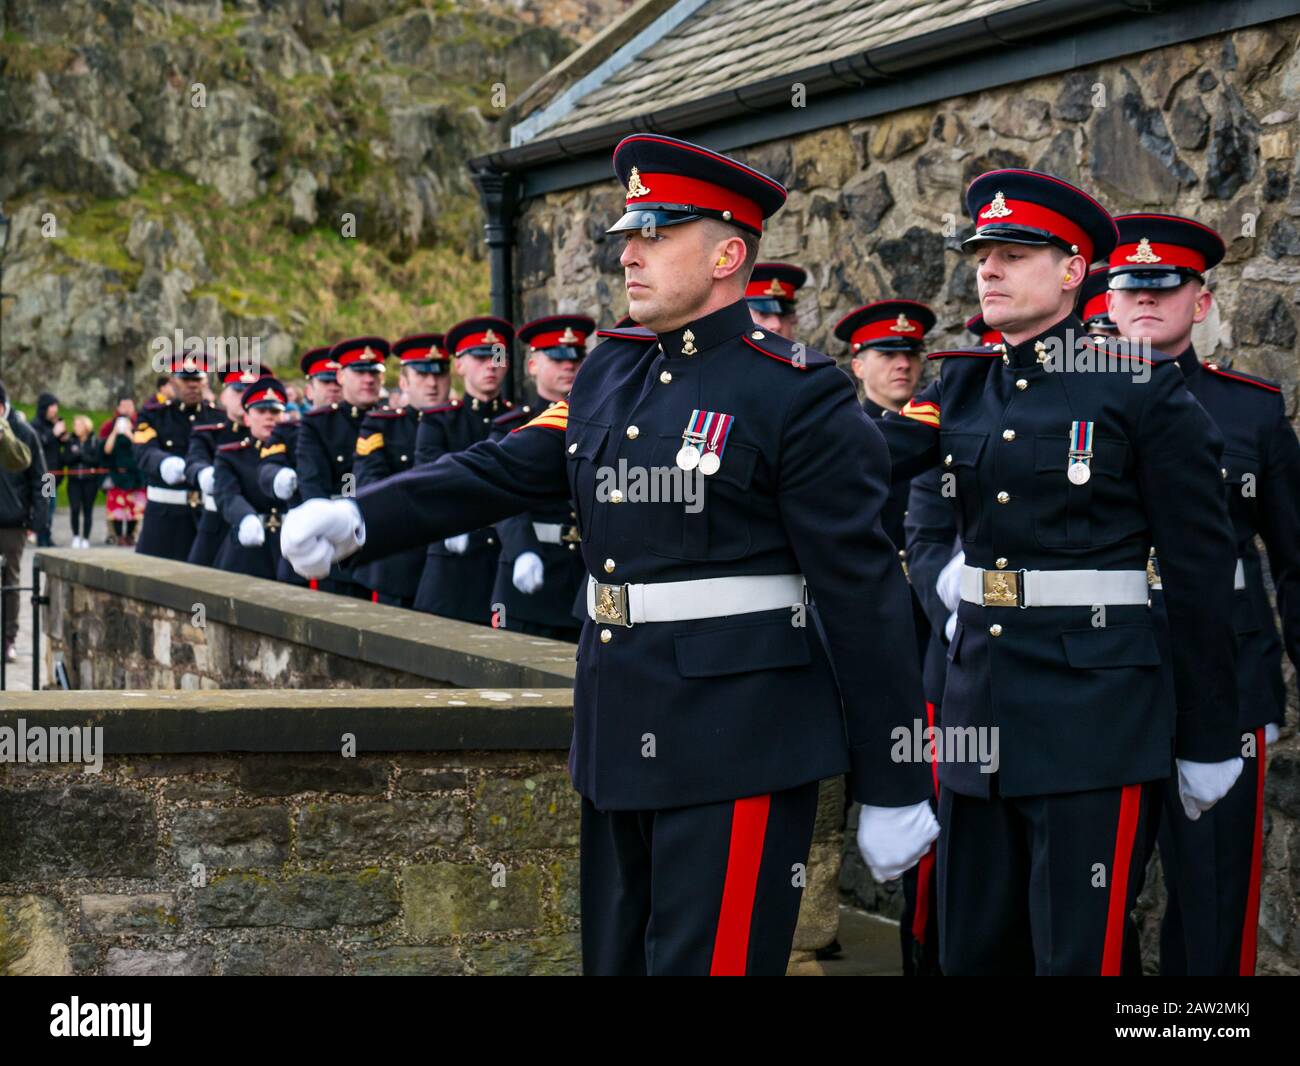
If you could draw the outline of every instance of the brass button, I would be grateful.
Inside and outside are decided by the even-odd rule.
[[[1005,429],[1002,434],[1003,440],[1009,442],[1015,440],[1016,434],[1013,429]]]
[[[995,623],[989,627],[989,634],[993,637],[999,637],[1002,633],[1002,626]]]
[[[403,462],[407,461],[408,456],[404,454],[400,456],[399,461]]]
[[[898,552],[899,559],[906,559],[906,550],[901,548]]]
[[[610,573],[614,571],[616,564],[612,558],[608,558],[603,562],[605,572]]]
[[[950,453],[944,456],[943,462],[946,467],[952,467],[954,459],[953,455]]]
[[[628,439],[636,439],[639,435],[639,428],[634,425],[630,425],[625,432]]]
[[[1005,504],[1009,502],[1011,497],[1006,491],[1000,491],[997,495],[996,499],[999,504]]]
[[[1015,386],[1018,390],[1024,391],[1028,386],[1028,382],[1025,378],[1016,379]]]
[[[576,549],[576,545],[573,543],[569,543],[567,547],[571,551],[577,550]]]
[[[764,335],[762,331],[758,330],[754,330],[751,334],[751,337],[756,340],[763,339]]]
[[[666,384],[670,383],[672,379],[672,375],[669,371],[665,370],[660,373],[660,379],[661,383]]]
[[[338,455],[336,461],[340,462],[340,463],[344,461],[344,456],[340,455]]]
[[[1228,476],[1228,472],[1226,468],[1221,468],[1221,473],[1223,478],[1226,479]]]
[[[1001,358],[1004,365],[1009,365],[1010,361],[1008,354],[1002,354]]]
[[[601,630],[600,635],[600,639],[602,643],[608,643],[612,638],[612,633],[610,629],[606,628]]]
[[[998,557],[995,561],[995,565],[997,569],[1005,569],[1009,563],[1006,557]]]
[[[569,444],[568,449],[569,454],[574,454],[576,451],[578,446],[576,442]]]
[[[490,537],[488,537],[486,541],[487,544],[490,545],[494,544],[494,538]]]
[[[609,496],[609,503],[616,504],[623,502],[624,496],[623,492],[618,489],[611,489]]]

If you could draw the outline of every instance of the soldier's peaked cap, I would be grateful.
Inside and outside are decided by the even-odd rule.
[[[1150,213],[1136,213],[1116,216],[1115,221],[1119,231],[1119,242],[1109,257],[1110,287],[1115,288],[1175,288],[1192,278],[1202,278],[1204,272],[1221,262],[1226,250],[1222,238],[1212,229],[1194,220],[1178,216]]]
[[[326,380],[335,380],[339,364],[331,355],[332,346],[324,346],[311,349],[304,353],[300,361],[300,367],[304,375],[310,377],[320,377]]]
[[[390,350],[389,341],[375,336],[361,336],[337,342],[331,350],[331,357],[343,367],[367,370],[381,370]]]
[[[661,227],[708,218],[719,219],[761,236],[764,221],[784,205],[787,195],[786,188],[774,179],[738,161],[704,147],[665,136],[635,133],[621,141],[614,150],[613,161],[615,172],[626,190],[626,213],[605,232],[611,233],[644,229],[648,225]]]
[[[517,334],[517,339],[530,348],[557,359],[580,359],[585,356],[587,337],[595,330],[595,321],[589,317],[580,315],[552,315],[533,320],[521,326]]]
[[[981,312],[974,315],[965,322],[965,329],[975,335],[983,345],[990,345],[1000,343],[1002,338],[1000,331],[993,329],[987,325]]]
[[[495,316],[478,316],[459,321],[447,331],[445,342],[448,349],[455,355],[493,355],[497,345],[504,345],[507,351],[514,338],[514,328],[511,323]]]
[[[868,304],[851,311],[835,325],[834,334],[838,339],[848,342],[853,352],[868,348],[901,351],[914,351],[920,348],[925,333],[935,325],[936,317],[930,309],[919,302],[908,300],[887,300]]]
[[[745,297],[752,311],[764,314],[785,314],[793,310],[797,290],[807,282],[807,272],[802,268],[793,264],[764,262],[755,264],[750,280],[746,287]]]
[[[398,357],[403,367],[408,366],[420,371],[437,374],[445,372],[449,365],[449,354],[445,346],[445,336],[441,333],[421,333],[403,337],[392,345],[392,354]]]
[[[1112,330],[1117,328],[1110,317],[1106,297],[1109,286],[1109,276],[1107,267],[1103,266],[1090,270],[1080,288],[1079,303],[1079,316],[1086,325],[1093,325],[1102,329]]]
[[[1053,245],[1071,254],[1082,255],[1088,263],[1108,257],[1118,239],[1117,227],[1108,212],[1091,196],[1060,178],[1030,170],[1004,169],[987,172],[975,178],[967,188],[965,200],[968,213],[976,226],[976,232],[962,243],[964,250],[986,242],[1005,242],[1029,245]]]
[[[284,385],[273,377],[265,377],[250,385],[244,392],[241,398],[242,405],[245,409],[262,408],[284,409],[287,403],[287,391]]]

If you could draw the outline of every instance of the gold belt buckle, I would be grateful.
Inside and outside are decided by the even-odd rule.
[[[983,606],[1010,607],[1017,607],[1021,605],[1021,589],[1018,571],[1005,572],[984,570],[982,574]]]
[[[629,628],[633,625],[628,617],[626,585],[606,584],[597,582],[594,597],[594,610],[596,621],[605,624],[617,625]]]

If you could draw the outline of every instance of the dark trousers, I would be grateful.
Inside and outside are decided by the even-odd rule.
[[[3,571],[0,575],[0,583],[7,588],[14,588],[20,584],[22,555],[27,543],[27,530],[20,528],[0,528],[0,554],[4,559]],[[4,611],[3,644],[8,645],[16,639],[19,626],[20,597],[18,591],[7,591],[3,593]]]
[[[706,805],[651,811],[600,811],[584,796],[581,823],[581,895],[583,966],[585,975],[783,975],[786,970],[798,916],[817,805],[817,781],[779,792]]]
[[[1162,976],[1216,976],[1253,975],[1255,971],[1263,843],[1264,730],[1255,733],[1255,756],[1244,758],[1243,772],[1224,798],[1195,822],[1187,819],[1178,796],[1176,777],[1166,784],[1158,844],[1168,899],[1160,936],[1160,972]]]
[[[89,538],[92,525],[94,505],[98,495],[101,479],[93,477],[70,477],[68,481],[68,494],[73,535]]]
[[[904,976],[941,976],[939,961],[939,934],[937,896],[937,840],[918,863],[902,874],[903,908],[900,918],[900,943]],[[931,764],[933,772],[934,793],[930,807],[938,814],[939,785],[936,762]],[[938,709],[934,703],[926,701],[927,725],[937,727]]]
[[[43,524],[35,530],[36,534],[36,546],[41,547],[53,547],[52,529],[57,502],[57,487],[61,478],[55,477],[54,482],[54,493],[47,497],[44,512]]]
[[[979,799],[941,789],[938,864],[940,940],[940,964],[945,975],[1120,975],[1127,937],[1132,935],[1131,913],[1154,843],[1161,782],[1047,796]]]

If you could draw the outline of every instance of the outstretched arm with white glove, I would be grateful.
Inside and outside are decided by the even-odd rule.
[[[288,501],[296,494],[298,486],[298,478],[296,470],[290,467],[283,467],[276,472],[272,481],[273,492],[276,497],[282,500]]]
[[[513,565],[512,578],[513,585],[522,593],[531,595],[541,588],[544,580],[544,566],[541,557],[533,552],[524,552],[517,557]]]
[[[499,440],[488,440],[361,489],[353,500],[314,500],[290,512],[281,531],[281,552],[302,577],[325,577],[330,563],[353,557],[353,564],[371,561],[403,550],[456,535],[461,531],[486,527],[510,515],[526,511],[569,494],[563,433],[546,426],[525,427]]]
[[[255,514],[248,514],[242,518],[237,528],[237,538],[240,544],[245,547],[261,547],[265,542],[265,533],[263,525],[259,517]]]
[[[161,462],[159,468],[160,477],[166,484],[174,486],[182,483],[185,479],[185,462],[182,457],[173,455],[165,457]]]
[[[210,465],[203,468],[198,472],[197,479],[198,486],[202,492],[208,495],[212,495],[214,487],[215,468]]]
[[[878,882],[888,881],[898,877],[919,862],[939,834],[939,825],[927,800],[907,807],[883,807],[863,805],[859,812],[857,842],[860,853]]]

